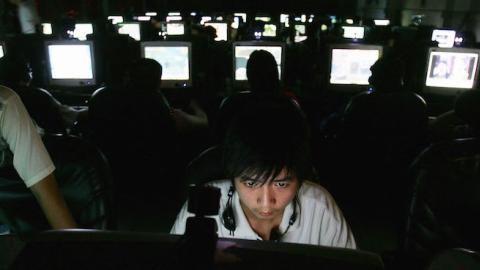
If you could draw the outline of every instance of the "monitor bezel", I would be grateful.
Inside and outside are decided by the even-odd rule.
[[[281,70],[279,78],[280,82],[284,82],[285,70],[285,57],[286,43],[282,42],[268,41],[264,41],[261,40],[257,41],[237,41],[232,44],[232,54],[233,58],[232,63],[233,68],[232,71],[232,83],[234,88],[244,88],[248,87],[248,79],[244,80],[236,80],[235,76],[236,66],[236,52],[235,48],[238,46],[242,47],[245,46],[256,46],[260,47],[265,46],[265,47],[272,46],[279,46],[282,48],[281,57],[281,61],[280,68]]]
[[[44,42],[45,50],[46,54],[46,58],[48,66],[49,83],[50,85],[59,86],[73,87],[84,86],[92,86],[96,85],[97,75],[96,77],[95,52],[94,54],[95,49],[93,41],[66,40],[50,40]],[[52,71],[50,59],[49,49],[48,49],[50,45],[89,45],[90,49],[90,54],[92,66],[92,79],[54,79],[52,75]]]
[[[423,93],[428,94],[438,95],[445,96],[455,96],[462,92],[474,89],[476,89],[478,84],[477,79],[478,79],[480,62],[480,49],[472,48],[455,48],[457,47],[450,48],[430,47],[426,56],[426,61],[424,74],[423,81]],[[430,63],[430,57],[432,52],[442,52],[465,53],[475,53],[478,55],[477,60],[477,64],[475,68],[473,79],[473,83],[471,88],[457,88],[443,87],[427,86],[427,80]]]
[[[346,44],[333,44],[329,45],[328,73],[328,77],[327,79],[328,85],[327,89],[335,91],[346,92],[358,92],[362,90],[367,88],[370,84],[335,84],[331,83],[332,62],[333,50],[336,49],[348,49],[353,50],[351,49],[368,50],[379,50],[379,59],[382,57],[384,48],[381,45],[373,44],[345,43]]]
[[[189,80],[166,80],[162,78],[161,83],[161,88],[188,88],[192,87],[193,83],[192,76],[193,76],[192,67],[192,43],[184,41],[146,41],[140,43],[141,57],[145,57],[145,47],[188,47],[189,73]]]

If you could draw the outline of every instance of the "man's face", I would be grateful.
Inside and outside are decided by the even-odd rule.
[[[234,178],[235,189],[237,190],[242,208],[249,222],[274,222],[279,224],[282,218],[285,207],[293,200],[297,191],[299,184],[298,180],[295,176],[287,174],[287,170],[283,169],[275,178],[266,180],[262,186],[263,181],[255,181],[257,175],[244,175]]]

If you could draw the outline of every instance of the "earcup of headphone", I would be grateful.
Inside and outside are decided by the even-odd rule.
[[[230,231],[235,231],[236,227],[236,223],[235,220],[232,206],[229,204],[227,204],[227,206],[223,212],[222,215],[223,223],[226,229],[227,229]]]

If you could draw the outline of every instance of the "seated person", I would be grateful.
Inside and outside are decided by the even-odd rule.
[[[1,86],[0,87],[0,168],[12,162],[16,170],[27,186],[34,194],[51,226],[55,229],[74,228],[76,225],[72,217],[58,188],[53,172],[55,168],[48,153],[45,148],[38,133],[23,104],[18,96],[11,89]],[[13,156],[7,154],[10,150]]]
[[[229,179],[215,181],[207,184],[221,189],[220,214],[214,217],[217,224],[219,236],[255,240],[273,240],[286,242],[348,248],[357,248],[352,233],[339,208],[330,194],[322,186],[306,180],[313,174],[310,160],[309,131],[305,118],[287,97],[280,97],[267,101],[249,103],[235,118],[229,128],[223,144],[223,160],[225,173]],[[185,233],[186,219],[194,214],[188,214],[186,203],[181,210],[171,230],[172,235]]]
[[[35,87],[31,85],[32,77],[32,72],[27,61],[24,57],[18,56],[14,54],[10,54],[0,59],[0,84],[4,85],[11,88],[21,97],[22,101],[36,124],[47,133],[65,133],[67,128],[72,127],[74,123],[80,115],[85,114],[87,110],[76,110],[69,106],[62,104],[47,91],[43,89]]]

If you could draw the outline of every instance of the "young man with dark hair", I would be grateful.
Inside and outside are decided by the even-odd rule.
[[[267,240],[348,248],[356,248],[355,240],[340,210],[329,193],[319,185],[306,180],[312,176],[312,166],[310,162],[309,130],[305,117],[289,99],[279,97],[248,104],[235,118],[229,128],[223,145],[223,159],[226,176],[231,180],[215,181],[207,184],[221,189],[220,214],[215,219],[217,223],[219,236],[256,240]],[[185,204],[171,230],[172,234],[182,234],[185,230],[186,220],[190,215]]]

